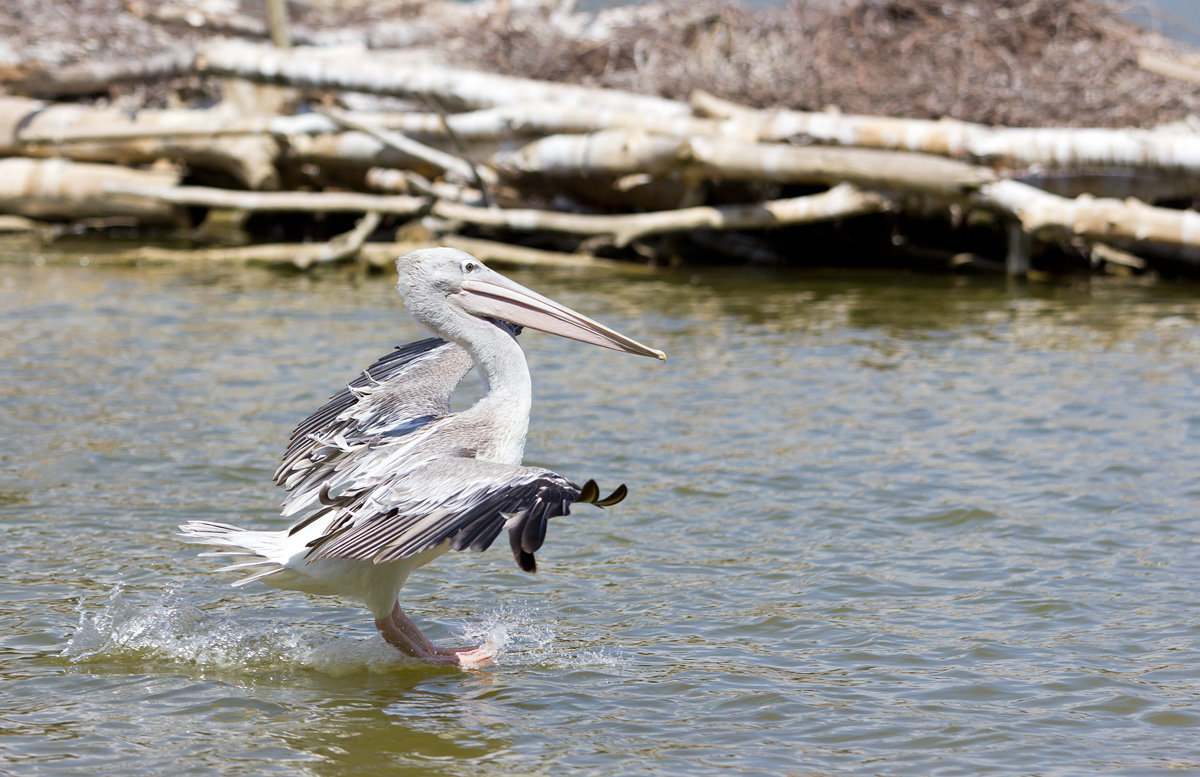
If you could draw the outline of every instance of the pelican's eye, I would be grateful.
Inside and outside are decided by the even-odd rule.
[[[480,267],[477,263],[473,261],[465,261],[462,265],[462,270],[465,274],[469,274],[474,272]]]

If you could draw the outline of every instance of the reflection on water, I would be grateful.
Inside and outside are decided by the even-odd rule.
[[[1200,424],[1200,308],[1195,287],[1095,281],[1023,286],[989,280],[862,273],[683,272],[623,281],[595,275],[514,276],[670,354],[664,366],[533,333],[524,335],[537,395],[527,457],[570,476],[631,485],[627,503],[554,521],[537,576],[521,575],[505,551],[445,556],[405,586],[404,605],[441,642],[491,641],[501,649],[496,667],[467,672],[399,662],[358,607],[256,587],[235,591],[171,531],[192,518],[280,527],[270,476],[292,424],[391,345],[419,337],[385,278],[209,269],[28,267],[0,265],[0,302],[5,314],[0,390],[6,445],[0,456],[0,515],[5,531],[5,575],[0,580],[0,772],[19,774],[462,774],[1151,773],[1198,770],[1200,538],[1195,465]]]

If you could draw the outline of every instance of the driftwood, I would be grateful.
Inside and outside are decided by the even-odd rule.
[[[358,51],[348,55],[321,49],[296,48],[284,51],[234,44],[223,44],[206,47],[196,60],[202,73],[309,89],[344,90],[407,98],[444,106],[452,110],[475,109],[514,103],[548,103],[566,106],[617,105],[626,110],[673,115],[687,115],[688,105],[676,101],[609,90],[490,74],[477,71],[441,66],[425,61],[383,56],[367,57]]]
[[[188,207],[264,213],[364,215],[358,227],[330,241],[190,252],[213,261],[270,261],[302,266],[354,258],[372,264],[410,240],[377,242],[382,225],[420,224],[441,242],[501,238],[474,246],[481,253],[578,267],[595,250],[633,258],[685,241],[648,239],[669,234],[755,261],[773,261],[787,244],[771,230],[884,214],[864,223],[879,231],[905,218],[994,224],[997,249],[993,257],[910,244],[902,234],[893,234],[888,245],[904,245],[919,265],[1025,273],[1036,251],[1056,246],[1103,266],[1138,272],[1141,245],[1200,256],[1200,213],[1154,204],[1200,195],[1200,136],[1182,127],[1154,130],[995,127],[965,122],[751,109],[697,93],[690,103],[606,89],[495,75],[434,64],[422,55],[310,49],[276,49],[224,43],[202,47],[191,73],[303,88],[320,108],[290,116],[284,99],[235,105],[232,85],[223,104],[208,110],[146,110],[134,117],[109,109],[0,96],[0,155],[11,170],[0,185],[0,211],[49,220],[120,216],[151,224],[174,224]],[[347,90],[414,101],[412,110],[369,111],[330,107]],[[47,83],[83,85],[82,67],[44,75]],[[1132,175],[1142,199],[1104,197]],[[178,185],[184,175],[190,180],[236,183],[241,189]],[[114,80],[138,72],[134,67],[92,68]],[[541,253],[504,240],[519,240],[568,249]],[[61,172],[71,183],[54,190],[50,177]],[[1057,174],[1072,195],[1053,193]]]
[[[1145,50],[1138,53],[1137,62],[1139,67],[1145,70],[1172,78],[1194,83],[1200,83],[1200,57],[1193,55],[1180,55],[1159,51]]]
[[[361,252],[366,240],[379,224],[379,214],[367,213],[354,229],[323,243],[284,244],[278,243],[231,247],[187,249],[175,249],[150,246],[104,255],[103,259],[111,263],[175,263],[184,262],[286,265],[305,270],[317,264],[328,264],[353,259]]]
[[[1052,231],[1099,241],[1118,240],[1169,244],[1179,246],[1200,247],[1200,214],[1193,210],[1179,210],[1154,207],[1136,200],[1121,200],[1083,196],[1071,199],[1056,196],[1016,181],[1000,181],[981,187],[975,196],[978,203],[1014,215],[1029,234],[1039,236]]]
[[[221,141],[198,137],[176,137],[171,131],[206,123],[216,123],[228,120],[228,113],[219,109],[154,111],[131,117],[118,110],[70,104],[48,104],[22,97],[0,96],[0,156],[57,157],[79,161],[134,165],[147,164],[162,160],[175,160],[198,170],[214,170],[230,176],[246,188],[259,189],[275,188],[279,181],[275,163],[279,148],[273,138],[266,136],[251,136]],[[95,126],[138,132],[138,137],[95,139]],[[77,140],[68,136],[81,129],[92,134],[94,139]]]
[[[647,213],[612,215],[578,214],[544,210],[489,208],[442,200],[428,201],[423,198],[401,195],[386,196],[349,193],[237,192],[202,187],[156,186],[114,182],[105,187],[108,192],[171,204],[255,211],[327,213],[332,212],[371,212],[410,216],[422,212],[446,220],[521,232],[546,231],[591,236],[610,236],[619,247],[647,235],[701,229],[765,229],[851,217],[884,210],[888,202],[879,195],[861,192],[846,184],[813,196],[735,206],[689,208]]]
[[[719,179],[749,181],[763,180],[778,183],[834,184],[842,182],[873,188],[909,190],[919,193],[956,196],[995,179],[995,174],[989,170],[942,158],[909,152],[885,152],[869,149],[851,149],[775,144],[752,144],[716,139],[698,138],[690,142],[688,156],[707,173]]]
[[[655,213],[629,214],[613,233],[615,245],[623,246],[649,235],[696,230],[758,230],[838,220],[883,211],[888,207],[889,201],[879,194],[861,191],[848,184],[840,184],[823,193],[782,200],[771,200],[747,205],[699,206]]]
[[[104,92],[113,86],[122,82],[155,80],[194,72],[196,67],[196,54],[189,50],[164,53],[149,57],[106,62],[87,62],[52,70],[36,66],[22,69],[17,78],[10,77],[10,88],[27,95],[50,97],[76,96]]]
[[[835,184],[845,182],[872,188],[901,189],[955,196],[997,178],[994,173],[986,169],[943,158],[913,153],[891,153],[874,150],[745,143],[731,138],[696,137],[688,141],[636,132],[616,130],[585,135],[557,135],[537,140],[513,152],[499,154],[494,165],[499,172],[510,175],[578,176],[594,175],[618,177],[634,174],[655,176],[688,171],[694,177],[741,181],[764,181],[779,184]]]
[[[347,114],[323,112],[322,114],[337,124],[369,135],[376,138],[385,145],[395,150],[419,160],[437,169],[440,173],[447,174],[459,180],[494,185],[497,181],[496,173],[489,168],[475,165],[467,161],[426,145],[400,134],[384,128],[372,126]]]
[[[834,145],[936,154],[982,163],[1018,167],[1036,165],[1053,168],[1108,167],[1140,168],[1200,172],[1200,134],[1158,130],[1067,128],[999,128],[946,119],[937,121],[792,111],[751,111],[703,94],[693,95],[693,104],[705,115],[730,120],[761,141],[803,139]]]
[[[307,269],[317,264],[358,259],[372,267],[388,267],[401,255],[417,249],[438,246],[447,246],[468,252],[494,265],[528,267],[550,267],[558,269],[602,269],[610,272],[635,273],[649,269],[638,265],[597,258],[585,253],[568,254],[491,241],[450,235],[428,240],[412,240],[366,244],[353,234],[364,232],[362,223],[352,231],[324,244],[273,243],[236,247],[181,249],[146,246],[135,249],[94,255],[93,260],[112,264],[175,263],[219,263],[257,264]]]
[[[100,218],[126,218],[139,223],[162,225],[180,223],[181,215],[177,207],[158,198],[146,198],[134,193],[117,193],[107,187],[111,184],[164,188],[178,183],[177,173],[166,171],[143,171],[116,166],[73,162],[62,159],[38,159],[11,157],[0,159],[0,212],[19,215],[41,220],[70,220]]]
[[[22,216],[6,215],[0,215],[0,233],[35,233],[42,229],[44,225],[37,221]]]
[[[342,213],[363,213],[374,212],[397,215],[414,215],[425,209],[428,203],[425,198],[401,195],[384,196],[349,192],[251,192],[228,190],[211,187],[183,186],[168,186],[122,181],[110,181],[101,188],[113,195],[135,197],[171,205],[207,207],[255,212]]]

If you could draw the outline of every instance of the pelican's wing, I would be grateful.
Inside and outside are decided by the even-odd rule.
[[[378,360],[325,404],[296,427],[281,464],[274,475],[274,482],[287,490],[283,513],[292,514],[314,501],[321,488],[365,450],[398,441],[402,437],[449,413],[449,401],[454,389],[472,367],[472,359],[461,346],[436,338],[431,338],[400,347]]]
[[[452,550],[487,550],[502,529],[507,529],[514,556],[521,570],[536,572],[535,552],[542,546],[549,518],[568,514],[572,503],[590,503],[608,507],[624,498],[626,491],[624,485],[602,500],[593,480],[581,488],[549,470],[462,458],[441,458],[412,470],[394,482],[367,492],[351,492],[326,502],[328,510],[338,513],[323,536],[312,542],[311,557],[368,560],[381,563],[409,557],[448,542]]]

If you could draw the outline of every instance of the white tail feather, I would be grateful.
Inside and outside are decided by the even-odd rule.
[[[287,542],[288,536],[286,532],[268,532],[244,530],[228,524],[204,521],[193,521],[179,526],[180,534],[194,541],[233,549],[229,550],[206,551],[200,556],[234,557],[255,557],[255,560],[236,563],[219,568],[218,572],[231,571],[261,567],[266,567],[234,582],[233,586],[239,586],[276,573],[283,569],[291,554]]]
[[[269,560],[263,559],[261,560],[232,564],[218,568],[214,572],[226,572],[252,568],[267,565],[267,566],[278,567],[277,563]]]
[[[240,579],[230,584],[234,587],[240,587],[249,583],[274,574],[282,570],[284,568],[277,565],[271,568],[261,571]]]

